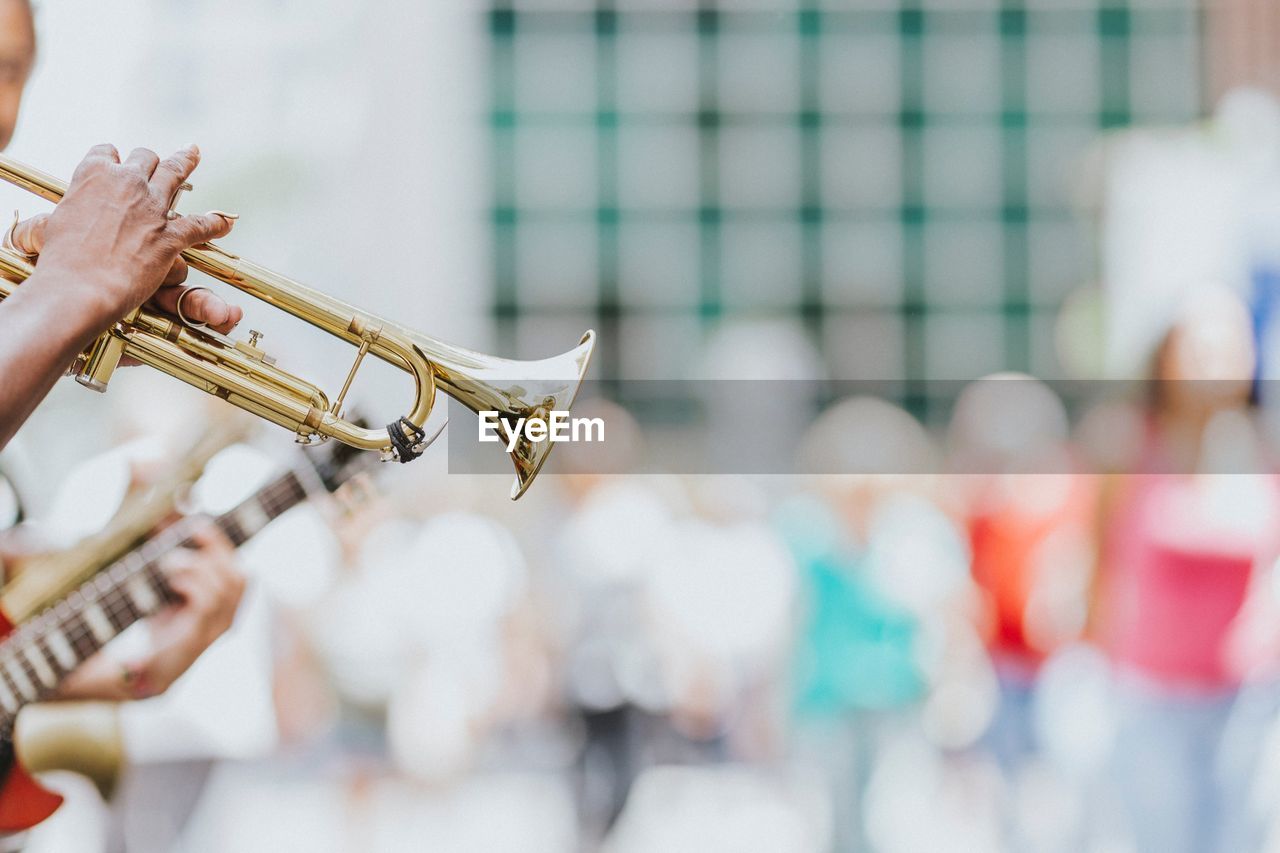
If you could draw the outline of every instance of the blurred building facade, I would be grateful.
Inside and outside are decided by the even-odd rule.
[[[1027,2],[758,0],[720,3],[531,0],[490,6],[494,280],[492,311],[505,341],[532,353],[545,333],[594,324],[603,330],[603,371],[628,378],[684,378],[705,333],[727,320],[764,315],[789,319],[812,339],[837,379],[959,379],[1007,368],[1052,378],[1062,374],[1053,345],[1055,317],[1066,294],[1097,279],[1097,235],[1089,212],[1096,194],[1081,176],[1091,147],[1105,131],[1134,124],[1172,125],[1196,119],[1203,110],[1202,9],[1192,0]]]

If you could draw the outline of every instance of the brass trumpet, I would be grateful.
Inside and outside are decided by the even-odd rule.
[[[258,345],[258,334],[238,341],[154,312],[138,310],[119,321],[92,344],[75,379],[87,387],[104,392],[117,365],[127,355],[296,433],[300,444],[331,438],[358,448],[381,451],[385,460],[412,461],[435,439],[423,429],[434,404],[437,387],[474,411],[498,411],[501,421],[514,423],[521,418],[546,418],[553,410],[564,411],[572,405],[594,348],[594,332],[588,330],[576,347],[561,355],[538,361],[514,361],[490,356],[447,344],[373,316],[209,243],[181,253],[191,267],[286,312],[359,348],[339,394],[333,401],[317,386],[279,368]],[[415,398],[409,412],[383,430],[365,429],[342,417],[343,402],[364,357],[370,354],[409,373],[415,381]],[[66,183],[0,154],[0,178],[56,204],[66,194]],[[516,470],[511,499],[522,496],[548,457],[553,442],[531,442],[522,434],[510,454]],[[17,253],[0,249],[0,300],[34,272],[34,266]]]

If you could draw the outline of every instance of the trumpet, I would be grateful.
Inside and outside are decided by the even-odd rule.
[[[408,462],[418,457],[440,432],[428,436],[425,430],[438,388],[475,412],[494,411],[512,433],[519,419],[543,418],[571,407],[589,363],[595,341],[594,331],[587,331],[576,347],[556,357],[531,361],[508,360],[454,346],[367,313],[234,254],[210,242],[181,253],[189,266],[357,347],[355,358],[338,395],[332,400],[316,385],[275,366],[275,361],[259,346],[260,334],[252,332],[248,340],[236,340],[142,308],[119,320],[92,344],[80,361],[76,379],[81,385],[104,392],[116,367],[125,356],[157,369],[262,418],[293,431],[299,443],[307,444],[332,438],[357,448],[379,451],[385,460]],[[363,360],[369,354],[407,372],[414,381],[414,399],[407,413],[383,429],[368,429],[342,417],[344,401]],[[68,190],[65,182],[0,154],[0,179],[57,204]],[[534,442],[519,433],[509,454],[516,470],[511,499],[522,497],[545,462],[554,442]],[[10,295],[36,269],[23,255],[0,248],[0,300]]]

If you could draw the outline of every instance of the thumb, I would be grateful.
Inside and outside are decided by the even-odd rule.
[[[45,240],[45,233],[49,214],[42,213],[25,220],[20,221],[15,224],[10,232],[10,241],[14,249],[25,254],[38,254],[42,251]]]

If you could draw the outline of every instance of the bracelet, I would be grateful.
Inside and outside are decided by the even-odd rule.
[[[38,257],[38,253],[25,252],[17,247],[13,241],[13,235],[16,228],[20,221],[20,212],[15,209],[13,221],[4,234],[3,241],[3,248],[11,252],[20,256],[28,261],[33,261]]]

